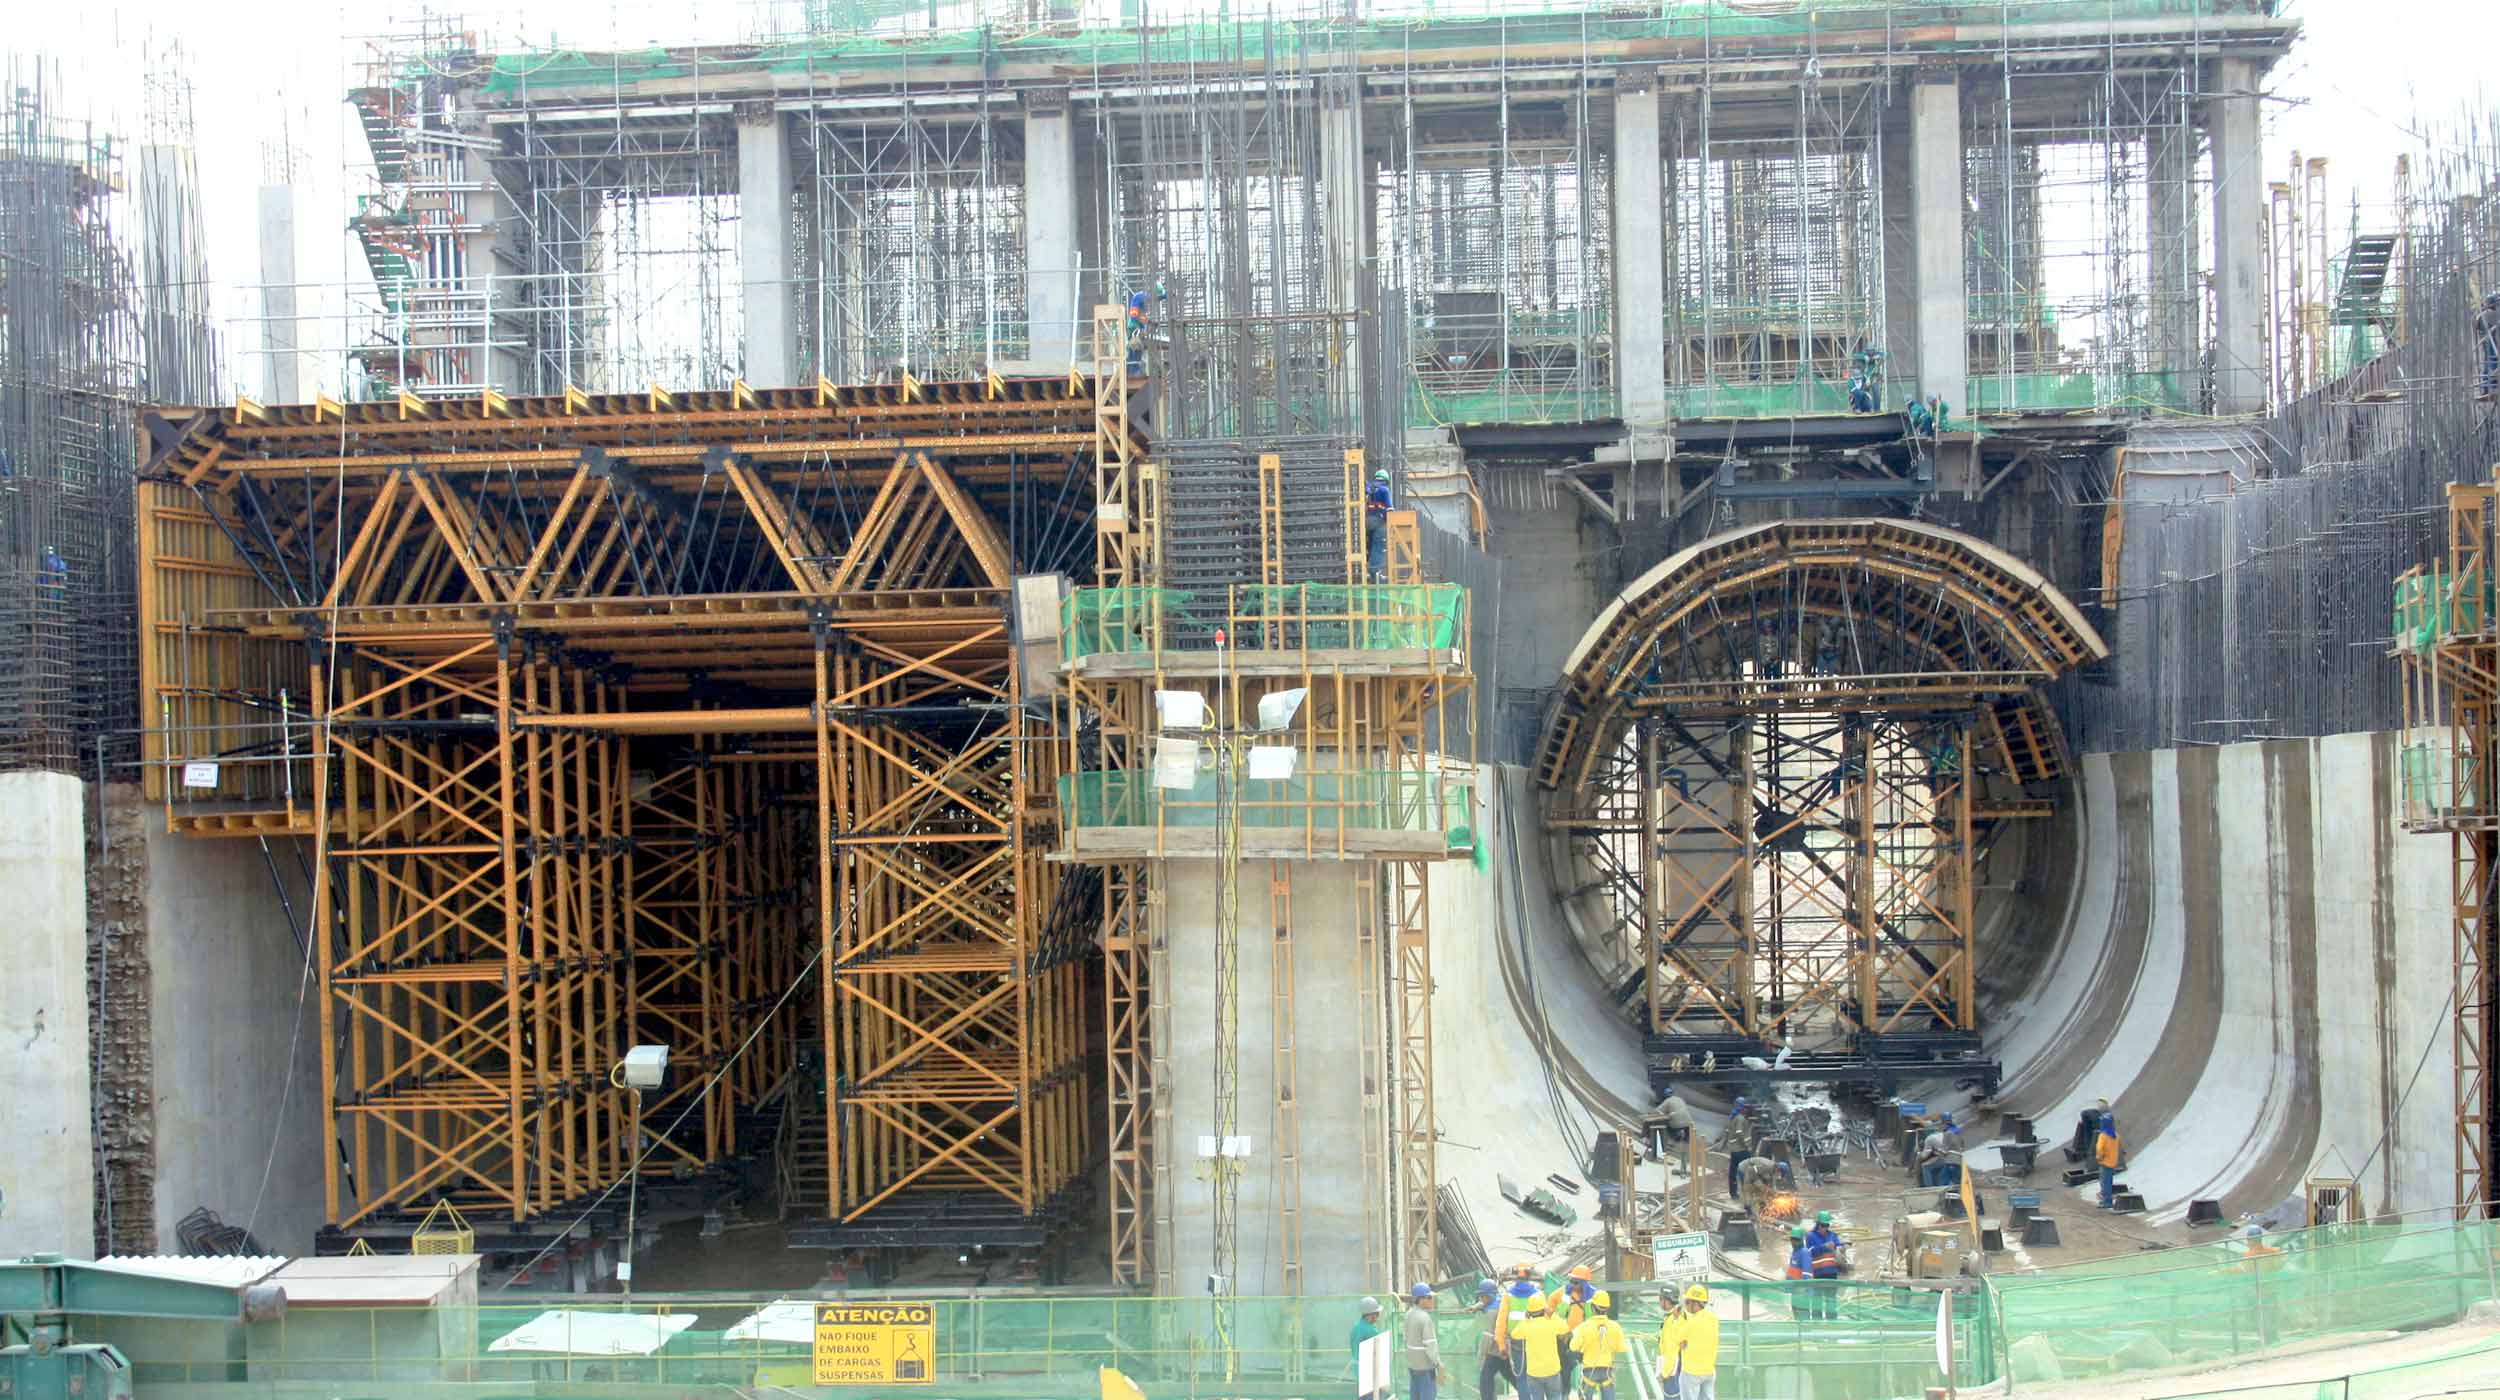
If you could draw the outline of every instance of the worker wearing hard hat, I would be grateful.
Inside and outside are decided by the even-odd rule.
[[[1599,1400],[1616,1400],[1614,1372],[1617,1359],[1628,1352],[1629,1342],[1623,1328],[1611,1315],[1611,1294],[1596,1290],[1588,1301],[1588,1316],[1569,1336],[1570,1359],[1576,1359],[1583,1391]]]
[[[1812,1314],[1828,1320],[1838,1317],[1836,1280],[1841,1276],[1843,1240],[1835,1228],[1832,1212],[1827,1209],[1817,1212],[1814,1226],[1806,1232],[1804,1239],[1809,1277],[1817,1282],[1809,1287]]]
[[[1494,1325],[1496,1345],[1505,1355],[1513,1383],[1523,1397],[1527,1396],[1524,1363],[1524,1347],[1517,1331],[1518,1325],[1526,1319],[1531,1301],[1542,1303],[1544,1297],[1533,1280],[1527,1277],[1515,1277],[1504,1292]],[[1522,1265],[1519,1272],[1524,1275],[1528,1266]]]
[[[1386,583],[1386,522],[1393,505],[1389,471],[1382,469],[1376,471],[1365,493],[1365,523],[1367,562],[1371,583]]]
[[[1362,1354],[1365,1344],[1387,1331],[1382,1321],[1383,1306],[1376,1297],[1366,1296],[1360,1300],[1358,1307],[1358,1319],[1351,1330],[1350,1339],[1357,1377],[1361,1376]],[[1385,1380],[1381,1390],[1358,1395],[1357,1400],[1370,1400],[1374,1396],[1386,1396]]]
[[[1667,1393],[1679,1400],[1715,1400],[1715,1375],[1720,1333],[1719,1318],[1708,1306],[1708,1288],[1694,1283],[1683,1292],[1681,1309],[1669,1312],[1662,1321],[1658,1346],[1659,1368]]]
[[[1550,1294],[1547,1300],[1549,1309],[1561,1324],[1566,1338],[1574,1333],[1588,1318],[1587,1304],[1595,1293],[1592,1269],[1582,1264],[1571,1269],[1563,1286]],[[1577,1361],[1566,1349],[1562,1358],[1563,1394],[1571,1393]]]
[[[1538,1295],[1528,1301],[1528,1315],[1512,1329],[1521,1346],[1523,1395],[1530,1400],[1564,1400],[1562,1369],[1562,1345],[1568,1331],[1548,1305],[1545,1297]]]
[[[1501,1286],[1498,1281],[1488,1278],[1478,1282],[1473,1312],[1482,1320],[1477,1349],[1479,1365],[1479,1385],[1477,1393],[1483,1400],[1496,1400],[1498,1384],[1508,1384],[1516,1391],[1517,1382],[1510,1369],[1506,1343],[1500,1335],[1504,1303]]]

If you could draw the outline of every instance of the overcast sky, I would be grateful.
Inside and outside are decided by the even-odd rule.
[[[416,12],[295,0],[130,0],[98,8],[67,0],[22,0],[0,42],[23,74],[24,54],[39,53],[59,59],[71,97],[61,105],[136,132],[145,72],[171,63],[189,79],[216,311],[228,318],[253,314],[258,276],[254,191],[283,150],[291,150],[299,203],[298,280],[340,287],[370,281],[343,227],[356,193],[371,181],[364,145],[342,96],[354,72],[373,53],[371,38],[395,21],[414,29]],[[2334,231],[2341,238],[2350,202],[2387,203],[2395,158],[2422,137],[2436,138],[2490,98],[2494,0],[2285,0],[2307,26],[2307,39],[2269,81],[2267,178],[2281,178],[2293,151],[2328,158]],[[733,38],[795,23],[799,0],[504,0],[485,29],[490,43],[516,39],[578,47]],[[255,326],[231,325],[228,354],[246,388],[256,388],[260,369],[242,352],[258,337]],[[307,315],[335,309],[335,294],[307,296]],[[336,326],[306,331],[306,344],[338,343]]]

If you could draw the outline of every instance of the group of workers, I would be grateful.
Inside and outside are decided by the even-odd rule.
[[[1834,1225],[1832,1211],[1818,1211],[1812,1229],[1799,1225],[1790,1227],[1791,1250],[1785,1277],[1810,1284],[1801,1293],[1795,1315],[1802,1320],[1836,1320],[1839,1314],[1837,1292],[1833,1289],[1810,1286],[1816,1281],[1839,1279],[1843,1269],[1843,1240]]]
[[[1519,1400],[1618,1400],[1617,1367],[1630,1351],[1629,1335],[1613,1315],[1612,1295],[1596,1287],[1590,1268],[1576,1266],[1560,1288],[1546,1292],[1529,1265],[1520,1265],[1508,1281],[1481,1280],[1471,1312],[1479,1318],[1477,1396],[1493,1400],[1506,1389]],[[1713,1400],[1720,1325],[1704,1285],[1693,1284],[1662,1320],[1657,1347],[1659,1374],[1676,1400]],[[1447,1379],[1429,1284],[1413,1286],[1402,1334],[1409,1400],[1438,1400],[1439,1385]],[[1380,1301],[1366,1297],[1351,1337],[1359,1371],[1363,1345],[1384,1332]],[[1388,1400],[1375,1391],[1356,1400]]]

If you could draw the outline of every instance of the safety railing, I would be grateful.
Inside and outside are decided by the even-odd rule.
[[[2494,1221],[2337,1226],[1952,1282],[1712,1280],[1710,1304],[1720,1319],[1718,1383],[1725,1394],[1916,1395],[1942,1383],[1940,1339],[1958,1387],[2010,1380],[2015,1395],[2053,1383],[2083,1384],[2286,1351],[2310,1354],[2335,1376],[2323,1340],[2451,1324],[2496,1295]],[[71,1319],[80,1340],[113,1342],[134,1363],[139,1392],[180,1385],[184,1395],[371,1394],[513,1394],[513,1388],[609,1382],[677,1387],[809,1385],[812,1304],[765,1295],[684,1295],[626,1299],[571,1296],[397,1308],[297,1307],[269,1322],[249,1324],[83,1316]],[[1093,1400],[1101,1367],[1116,1367],[1157,1400],[1197,1393],[1260,1398],[1348,1391],[1353,1375],[1354,1297],[1208,1299],[1111,1296],[941,1296],[895,1293],[889,1299],[931,1302],[936,1326],[929,1368],[941,1395]],[[2398,1395],[2407,1381],[2481,1375],[2491,1353],[2443,1349],[2434,1361],[2300,1385],[2301,1395]],[[1472,1359],[1482,1319],[1459,1305],[1475,1292],[1471,1277],[1445,1285],[1434,1318],[1457,1400],[1477,1395]],[[1661,1296],[1682,1288],[1644,1280],[1607,1285],[1632,1346],[1622,1366],[1657,1375]]]
[[[1062,606],[1063,653],[1072,661],[1096,655],[1221,649],[1304,652],[1458,647],[1467,634],[1466,590],[1454,584],[1358,585],[1301,583],[1277,585],[1241,584],[1219,593],[1146,587],[1076,589]]]
[[[1115,770],[1062,774],[1059,780],[1060,818],[1070,828],[1208,829],[1223,826],[1236,811],[1244,830],[1304,831],[1323,841],[1344,833],[1449,831],[1454,841],[1469,830],[1474,780],[1455,773],[1408,770],[1371,770],[1305,773],[1282,779],[1226,778],[1213,764],[1202,765],[1184,786],[1162,786],[1153,770]]]

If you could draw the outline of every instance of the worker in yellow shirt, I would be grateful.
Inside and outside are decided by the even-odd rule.
[[[1521,1345],[1525,1369],[1520,1377],[1523,1400],[1565,1400],[1562,1385],[1562,1345],[1567,1335],[1565,1327],[1548,1306],[1545,1298],[1540,1295],[1527,1300],[1527,1316],[1512,1327],[1512,1335]]]
[[[1580,1362],[1580,1394],[1588,1400],[1616,1400],[1614,1370],[1617,1359],[1628,1351],[1628,1337],[1622,1327],[1611,1315],[1611,1297],[1607,1291],[1597,1291],[1587,1305],[1588,1317],[1571,1333],[1569,1346]]]
[[[1660,1374],[1667,1394],[1678,1400],[1715,1400],[1715,1365],[1719,1347],[1720,1319],[1708,1306],[1708,1289],[1696,1283],[1685,1290],[1681,1309],[1667,1314],[1661,1325],[1658,1350]]]
[[[1586,1305],[1595,1292],[1592,1269],[1587,1265],[1572,1267],[1564,1286],[1551,1292],[1547,1299],[1548,1308],[1560,1323],[1566,1338],[1575,1333],[1588,1316]],[[1567,1396],[1574,1391],[1573,1381],[1577,1358],[1566,1348],[1563,1355],[1562,1391]]]

